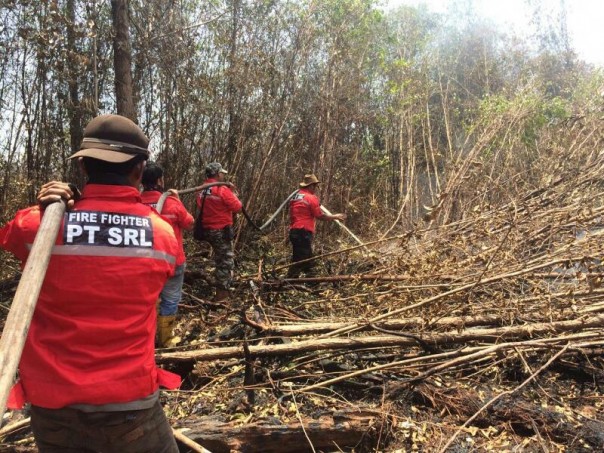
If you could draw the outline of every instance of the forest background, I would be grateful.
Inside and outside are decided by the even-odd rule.
[[[257,220],[265,220],[297,186],[304,173],[314,172],[322,182],[321,201],[333,211],[347,213],[347,225],[365,241],[364,249],[334,242],[349,239],[321,226],[316,245],[333,253],[323,258],[318,287],[278,280],[287,260],[285,214],[263,238],[239,221],[237,301],[257,318],[235,308],[214,314],[206,299],[208,259],[187,236],[188,280],[178,330],[183,345],[171,351],[158,351],[156,359],[165,366],[185,363],[185,389],[166,394],[164,407],[173,425],[198,427],[190,436],[207,442],[208,426],[199,427],[201,416],[221,415],[244,421],[246,429],[265,429],[252,423],[271,413],[288,426],[305,452],[308,429],[316,425],[316,411],[361,405],[378,410],[383,424],[371,422],[352,431],[317,430],[308,443],[333,447],[334,433],[342,436],[341,444],[356,448],[371,426],[378,427],[368,451],[446,451],[452,443],[474,451],[550,451],[601,451],[604,445],[601,396],[604,294],[603,204],[603,70],[582,60],[571,45],[564,10],[552,15],[540,0],[526,0],[533,22],[530,40],[477,15],[471,0],[452,1],[445,15],[420,7],[402,6],[386,10],[374,0],[218,0],[214,1],[116,0],[0,1],[0,224],[7,222],[17,210],[34,203],[38,186],[52,178],[85,183],[67,158],[80,146],[84,124],[100,113],[122,113],[136,120],[150,137],[153,156],[166,170],[166,186],[182,189],[200,185],[206,163],[220,160],[237,186],[247,211]],[[255,358],[233,358],[230,337],[221,340],[219,326],[236,318]],[[226,452],[254,439],[234,426],[212,425]],[[0,276],[0,299],[9,301],[19,276],[17,263],[5,258]],[[292,397],[295,388],[300,406],[282,405],[285,392]],[[274,452],[296,443],[277,438]],[[291,335],[297,342],[263,345]],[[324,352],[337,347],[347,351],[333,356]],[[208,349],[209,337],[222,341]],[[193,196],[182,200],[193,210]],[[538,389],[528,385],[539,375]]]
[[[563,15],[549,16],[539,2],[529,1],[534,15],[534,40],[527,41],[474,14],[471,2],[456,2],[446,15],[430,12],[424,7],[401,6],[384,12],[375,0],[288,1],[131,1],[128,8],[129,36],[135,118],[152,139],[153,158],[166,168],[168,187],[185,188],[200,184],[204,166],[210,161],[222,161],[239,188],[248,211],[261,220],[272,212],[306,172],[314,172],[323,182],[322,201],[334,211],[346,211],[350,228],[382,234],[412,225],[426,215],[441,225],[460,218],[478,204],[496,205],[545,184],[561,163],[556,153],[577,138],[576,123],[598,130],[603,80],[601,71],[581,60],[571,46]],[[116,112],[115,38],[110,1],[54,1],[3,1],[0,25],[0,128],[2,132],[0,170],[0,221],[7,221],[17,208],[33,203],[38,185],[53,178],[82,182],[66,157],[79,147],[83,126],[96,114]]]

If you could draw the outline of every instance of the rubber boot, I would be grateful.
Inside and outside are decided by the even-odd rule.
[[[217,288],[216,291],[215,295],[213,299],[214,302],[224,302],[228,300],[230,296],[230,291],[225,289],[219,288]]]
[[[176,315],[171,315],[169,316],[158,316],[157,320],[158,343],[159,347],[171,347],[175,345],[174,339],[173,330],[176,324]]]

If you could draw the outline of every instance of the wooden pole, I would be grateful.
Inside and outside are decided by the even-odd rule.
[[[65,209],[65,203],[61,201],[50,205],[45,209],[40,226],[28,257],[5,324],[0,341],[0,424],[4,414],[9,393],[12,386],[28,332],[31,321],[56,239]]]

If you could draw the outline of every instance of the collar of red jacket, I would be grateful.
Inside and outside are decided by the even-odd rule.
[[[141,202],[141,196],[139,191],[135,188],[130,186],[112,185],[88,184],[84,188],[82,194],[82,198],[98,198],[102,197],[107,198],[131,199],[132,202]]]

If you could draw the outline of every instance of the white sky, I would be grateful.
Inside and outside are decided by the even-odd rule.
[[[555,14],[560,10],[561,2],[566,5],[568,29],[573,48],[582,58],[591,63],[604,66],[604,0],[539,0],[543,7]],[[511,27],[520,33],[527,28],[532,14],[531,9],[526,6],[527,0],[472,0],[478,13],[506,27]],[[421,3],[426,4],[429,10],[436,12],[445,13],[450,0],[384,0],[388,8],[403,4],[415,6]]]

